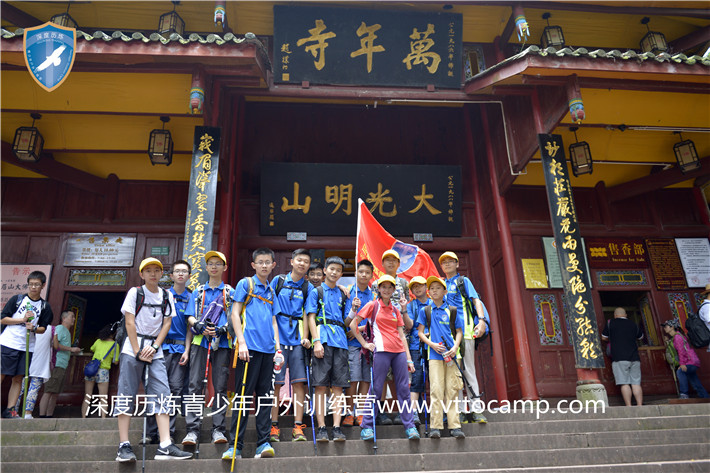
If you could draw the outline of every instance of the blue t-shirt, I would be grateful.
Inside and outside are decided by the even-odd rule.
[[[194,315],[195,305],[190,291],[186,289],[179,295],[172,286],[169,290],[173,295],[174,299],[174,304],[176,311],[176,316],[171,319],[171,327],[166,337],[166,340],[180,340],[184,341],[186,337],[187,325],[187,318]],[[184,353],[185,349],[184,345],[176,344],[162,343],[162,349],[172,353]]]
[[[228,324],[228,315],[224,308],[228,304],[222,298],[225,292],[227,300],[231,297],[229,288],[225,291],[225,283],[221,281],[219,286],[215,288],[210,287],[208,281],[204,286],[204,293],[200,295],[200,288],[195,289],[192,294],[193,302],[193,314],[199,323],[212,302],[219,299],[221,301],[223,308],[215,325],[219,328]],[[192,343],[207,349],[207,337],[200,335],[194,335]],[[220,336],[219,344],[219,348],[230,348],[230,343],[228,335]],[[198,304],[200,305],[200,313],[196,313]]]
[[[293,281],[290,273],[285,276],[284,282],[280,292],[277,296],[277,309],[273,312],[277,314],[276,318],[279,331],[280,344],[286,346],[291,346],[300,345],[301,341],[301,334],[298,321],[286,316],[279,314],[284,314],[292,316],[302,320],[305,304],[304,296],[301,289],[303,282],[303,278],[297,281]],[[270,285],[275,292],[278,282],[278,277],[272,280]],[[309,282],[306,296],[313,287]]]
[[[409,345],[410,353],[414,351],[418,351],[420,347],[420,340],[418,336],[418,315],[423,307],[432,304],[431,298],[427,298],[424,304],[417,299],[415,299],[407,305],[407,310],[413,322],[413,326],[410,332],[410,341]]]
[[[345,331],[342,327],[326,322],[337,321],[343,324],[345,319],[340,305],[343,297],[342,293],[338,287],[330,288],[326,284],[322,284],[323,292],[323,299],[322,303],[325,308],[325,323],[319,326],[319,323],[324,322],[324,317],[322,309],[318,300],[318,292],[316,287],[309,293],[306,305],[306,310],[307,314],[316,314],[316,326],[319,327],[319,335],[321,344],[343,349],[347,349],[348,345]],[[313,338],[316,338],[316,334],[312,334]]]
[[[353,285],[350,291],[350,296],[345,305],[345,315],[347,316],[350,312],[352,308],[352,300],[357,296],[361,302],[357,312],[358,314],[366,304],[374,299],[374,293],[369,287],[364,291],[360,290],[357,285]],[[361,347],[361,345],[357,339],[353,338],[348,340],[348,346]],[[367,320],[363,319],[359,325],[359,326],[363,326],[367,324]]]
[[[463,315],[465,327],[464,334],[464,338],[470,339],[473,338],[473,331],[478,322],[478,315],[470,319],[463,306],[463,299],[457,285],[459,274],[445,280],[447,292],[445,300],[448,304],[457,308],[458,313]],[[472,283],[468,277],[463,277],[464,286],[470,299],[479,299],[479,296]],[[484,309],[484,318],[490,322],[487,310]],[[488,331],[488,323],[486,326],[486,334]]]
[[[444,341],[449,348],[453,346],[454,340],[450,327],[450,314],[447,302],[444,302],[438,308],[432,301],[431,308],[431,327],[429,327],[429,338],[433,343],[438,344]],[[417,325],[423,325],[426,333],[426,314],[423,306],[417,318]],[[443,357],[429,346],[427,346],[429,360],[443,360]],[[461,313],[458,309],[454,328],[461,329],[465,327]]]
[[[242,324],[242,328],[247,346],[249,350],[270,354],[275,353],[275,336],[272,323],[274,312],[278,307],[274,307],[274,290],[267,284],[263,284],[256,275],[251,277],[253,284],[253,295],[246,307]],[[249,284],[247,278],[242,278],[233,292],[233,301],[238,302],[245,302],[249,293]]]

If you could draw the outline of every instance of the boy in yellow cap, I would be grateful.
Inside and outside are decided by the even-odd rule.
[[[155,460],[186,459],[192,457],[191,453],[181,451],[170,440],[169,422],[170,404],[170,391],[163,352],[160,348],[171,326],[171,319],[176,314],[172,294],[158,286],[163,270],[162,263],[155,258],[146,258],[139,265],[140,276],[144,283],[141,287],[129,289],[120,312],[124,313],[126,337],[120,353],[120,367],[117,396],[124,401],[114,407],[113,414],[118,416],[119,437],[120,441],[116,462],[135,462],[136,458],[128,439],[133,402],[141,382],[146,383],[143,370],[147,370],[147,383],[144,387],[147,395],[152,401],[146,402],[145,415],[155,414],[160,440],[160,445],[155,454]]]
[[[414,322],[409,337],[409,349],[415,369],[411,376],[410,392],[413,407],[417,408],[420,395],[425,392],[425,385],[424,370],[422,364],[422,359],[420,350],[421,346],[418,331],[417,317],[423,308],[431,304],[431,300],[427,294],[427,288],[426,279],[421,276],[416,276],[409,282],[409,288],[415,297],[407,306],[408,313],[411,314],[411,318]],[[420,422],[417,409],[413,414],[414,423],[419,426]]]

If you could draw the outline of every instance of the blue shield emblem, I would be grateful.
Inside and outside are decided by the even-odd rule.
[[[41,87],[50,92],[57,88],[67,77],[72,68],[75,59],[76,41],[76,29],[63,27],[48,22],[40,26],[25,29],[23,39],[23,52],[28,69],[33,77]]]

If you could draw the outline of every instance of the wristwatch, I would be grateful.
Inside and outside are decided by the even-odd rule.
[[[157,352],[159,348],[159,346],[155,345],[151,345],[151,346],[154,350],[155,351]]]

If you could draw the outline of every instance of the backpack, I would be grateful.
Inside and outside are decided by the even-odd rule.
[[[687,338],[691,345],[696,348],[703,348],[710,345],[710,331],[707,325],[699,316],[700,309],[704,305],[709,303],[703,302],[695,313],[688,314],[688,317],[685,323],[685,327],[687,332]]]
[[[249,304],[253,298],[256,298],[273,305],[273,300],[264,299],[263,297],[254,294],[254,282],[252,277],[244,277],[247,281],[248,287],[248,292],[239,315],[242,326],[242,330],[244,329],[245,315],[246,309]],[[232,339],[236,340],[236,336],[231,320],[231,316],[228,319],[228,330],[229,334]],[[267,286],[272,293],[274,293],[273,289],[268,285]],[[235,353],[235,358],[236,360],[237,353]],[[274,297],[275,300],[275,294]]]
[[[150,307],[160,307],[163,317],[171,316],[171,307],[167,290],[160,287],[158,288],[162,293],[162,304],[145,304],[145,294],[143,286],[138,286],[136,292],[136,304],[135,314],[136,318],[143,306]],[[120,321],[116,322],[115,340],[118,344],[121,348],[127,336],[125,325],[125,315],[122,315]],[[147,338],[145,335],[139,334],[138,335]]]
[[[277,284],[274,290],[275,298],[279,295],[284,286],[286,278],[286,274],[281,274],[277,276]],[[303,281],[301,285],[300,289],[303,295],[303,304],[304,308],[307,299],[308,293],[308,287],[309,283],[307,279],[303,277]],[[293,326],[293,320],[295,319],[299,321],[303,319],[303,317],[296,317],[286,314],[282,313],[278,315],[289,318],[289,326]]]
[[[456,283],[457,288],[462,297],[462,302],[467,310],[468,318],[473,320],[477,317],[485,322],[488,330],[482,335],[476,338],[474,342],[475,350],[478,350],[479,344],[484,340],[489,337],[491,330],[490,323],[483,317],[482,319],[478,314],[472,301],[467,292],[463,276],[458,276]],[[489,342],[491,346],[491,356],[493,355],[492,342],[490,338]],[[481,302],[483,304],[482,299]],[[463,350],[462,355],[463,357]]]
[[[456,339],[456,326],[455,326],[457,315],[457,308],[453,306],[448,306],[450,318],[449,319],[449,325],[451,332],[453,338]],[[431,324],[431,320],[432,306],[427,304],[424,308],[426,319],[426,328],[430,331]],[[460,354],[463,357],[465,353],[465,345],[462,343],[459,347]]]
[[[677,351],[674,346],[672,338],[665,341],[665,358],[667,362],[671,367],[674,370],[680,365],[679,358]]]
[[[319,319],[317,312],[315,320],[316,325],[326,325],[332,324],[341,327],[344,331],[346,328],[344,322],[345,317],[344,310],[348,297],[339,286],[337,286],[341,295],[341,301],[339,305],[343,321],[328,321],[325,315],[324,298],[324,292],[323,285],[319,285],[316,289],[318,297],[317,301],[317,305],[320,309],[319,310],[322,314],[322,320]]]

